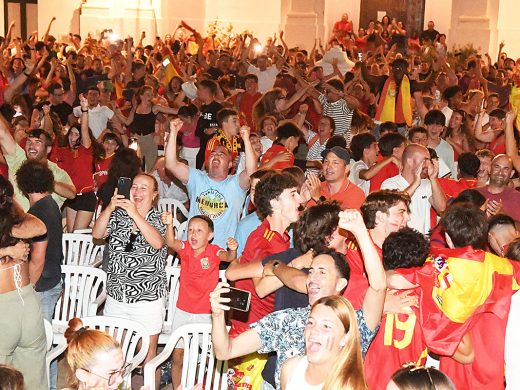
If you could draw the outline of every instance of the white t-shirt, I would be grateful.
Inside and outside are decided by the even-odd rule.
[[[266,69],[267,70],[262,71],[257,67],[253,65],[249,65],[247,72],[254,74],[258,77],[258,91],[263,94],[273,88],[274,84],[276,80],[276,77],[280,71],[276,66],[277,65],[272,65]]]
[[[453,147],[446,141],[443,139],[441,139],[440,142],[434,149],[439,157],[445,163],[452,173],[452,177],[456,177],[456,170]]]
[[[449,126],[449,124],[453,110],[447,106],[446,106],[442,108],[441,111],[445,116],[445,126]]]
[[[351,167],[349,175],[349,180],[355,184],[363,190],[366,196],[368,196],[370,191],[370,181],[359,178],[359,173],[361,170],[365,170],[369,168],[365,162],[361,160],[353,162],[352,159],[350,165]]]
[[[430,223],[430,211],[431,207],[430,200],[432,196],[432,190],[430,181],[422,178],[420,186],[416,190],[411,198],[410,209],[411,214],[408,226],[415,229],[424,234],[428,234],[431,228]],[[398,175],[387,179],[381,184],[381,189],[396,189],[402,191],[406,189],[410,185],[404,177],[400,174]]]
[[[106,106],[102,106],[98,104],[99,105],[91,109],[89,107],[88,112],[89,127],[93,134],[93,136],[97,139],[102,132],[107,128],[108,121],[112,119],[114,113],[111,109]],[[76,117],[81,117],[81,107],[79,106],[73,109],[73,115]]]

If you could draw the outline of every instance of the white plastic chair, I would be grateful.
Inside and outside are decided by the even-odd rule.
[[[64,339],[63,335],[68,325],[68,321],[74,317],[96,316],[99,305],[105,301],[106,297],[106,282],[107,278],[106,274],[103,270],[89,266],[69,265],[62,265],[62,275],[64,278],[64,285],[63,292],[58,301],[56,306],[52,323],[54,334],[54,342],[58,344],[62,343]]]
[[[180,240],[184,240],[185,239],[184,235],[186,231],[188,225],[188,221],[187,220],[181,223],[178,220],[174,219],[173,222],[173,224],[175,232],[175,237]]]
[[[107,333],[116,339],[120,345],[122,350],[125,363],[130,363],[132,372],[137,366],[143,362],[148,352],[150,339],[144,327],[140,324],[131,320],[120,318],[103,316],[82,317],[83,326],[92,329],[96,329]],[[66,350],[68,346],[66,342],[61,342],[48,353],[47,358],[47,370],[49,370],[50,364],[53,360],[57,358]],[[140,349],[137,348],[140,341],[141,343]],[[130,378],[124,378],[129,383]]]
[[[184,389],[189,389],[198,383],[204,384],[204,389],[209,390],[228,389],[228,366],[227,361],[220,361],[215,358],[211,341],[211,324],[187,324],[174,331],[161,353],[160,353],[144,366],[144,385],[149,387],[150,390],[156,390],[155,383],[155,373],[158,367],[170,357],[175,346],[179,340],[183,339],[184,343],[184,355],[181,382]]]
[[[166,301],[166,305],[165,316],[161,332],[159,336],[158,344],[162,345],[166,344],[172,332],[173,318],[175,313],[176,305],[178,298],[179,290],[180,272],[180,268],[176,266],[168,266],[165,268],[167,277],[167,286],[168,292]]]
[[[185,218],[188,218],[188,211],[184,205],[179,201],[175,199],[169,198],[164,198],[159,200],[158,204],[158,208],[160,212],[169,211],[167,212],[172,212],[174,219],[179,220],[178,215],[179,210]]]
[[[64,233],[62,240],[62,248],[64,259],[63,264],[92,266],[96,267],[99,266],[102,262],[103,245],[97,245],[93,242],[93,238],[91,234],[71,233]]]

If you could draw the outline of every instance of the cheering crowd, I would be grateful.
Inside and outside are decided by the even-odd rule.
[[[0,286],[0,389],[48,389],[44,319],[50,322],[62,291],[63,233],[81,231],[105,243],[103,258],[107,295],[100,315],[126,318],[142,324],[151,340],[144,365],[156,356],[167,296],[166,256],[173,254],[180,263],[180,285],[172,329],[195,323],[212,324],[212,342],[216,358],[229,361],[229,389],[388,389],[487,390],[520,388],[519,324],[520,320],[520,240],[516,224],[520,222],[519,156],[520,62],[508,57],[501,42],[497,60],[480,51],[449,53],[445,35],[438,32],[432,20],[423,32],[408,32],[403,23],[387,16],[355,31],[347,13],[342,15],[326,44],[317,39],[310,51],[286,45],[283,31],[262,43],[252,33],[203,35],[184,22],[167,36],[118,39],[112,30],[104,30],[99,37],[72,35],[63,43],[51,36],[53,18],[42,38],[35,32],[26,40],[12,36],[13,22],[0,47]],[[66,359],[72,371],[72,389],[116,389],[129,371],[117,341],[102,332],[86,328],[74,317],[64,335],[69,343]],[[162,199],[174,199],[188,209],[186,234],[178,234],[179,216],[156,207]],[[170,358],[173,389],[180,387],[185,345],[179,341]],[[248,310],[230,310],[230,287],[248,291]],[[57,389],[57,370],[54,362],[49,373],[50,389]],[[219,270],[225,269],[227,282],[219,282]]]

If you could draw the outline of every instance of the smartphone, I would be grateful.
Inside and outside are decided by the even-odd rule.
[[[251,292],[243,290],[230,287],[229,288],[230,291],[221,295],[222,297],[231,299],[229,300],[231,301],[223,304],[226,305],[234,309],[245,312],[249,311],[250,302],[251,296]]]
[[[131,88],[128,88],[123,90],[123,96],[126,101],[132,101],[134,94],[135,94],[135,90]]]
[[[170,64],[170,60],[171,59],[167,58],[162,61],[162,65],[165,67]]]
[[[360,52],[358,54],[358,60],[361,61],[363,60],[363,54],[364,53]]]
[[[123,195],[126,199],[130,199],[130,189],[132,184],[132,180],[130,178],[124,177],[119,177],[117,183],[118,195]]]

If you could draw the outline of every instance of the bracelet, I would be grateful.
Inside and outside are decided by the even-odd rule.
[[[85,109],[81,108],[81,112],[84,113],[88,113],[88,109],[84,110]]]
[[[31,75],[32,74],[27,74],[24,70],[23,74],[27,77],[30,77]]]

